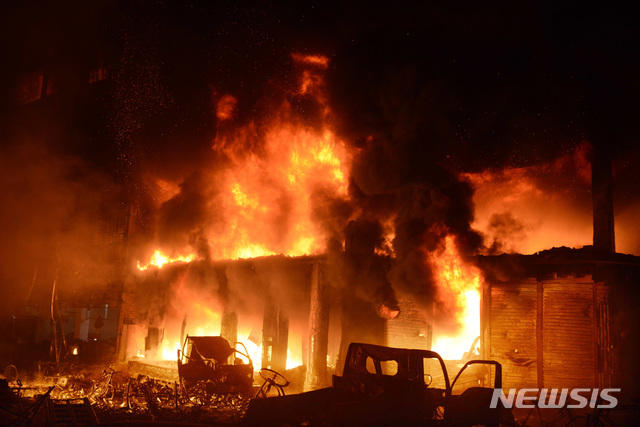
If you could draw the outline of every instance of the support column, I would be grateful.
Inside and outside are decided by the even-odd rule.
[[[288,345],[288,338],[289,320],[287,315],[282,309],[275,306],[270,300],[265,307],[263,322],[263,344],[262,367],[269,368],[282,373],[286,370],[286,365]]]
[[[237,334],[238,318],[236,313],[232,311],[225,310],[222,315],[221,324],[221,336],[227,340],[232,347],[238,341]],[[229,357],[228,363],[233,364],[235,359],[233,354]]]
[[[327,363],[329,321],[329,302],[326,285],[324,280],[320,263],[317,262],[312,265],[311,282],[310,303],[308,360],[304,388],[305,391],[313,390],[324,387],[328,385]]]

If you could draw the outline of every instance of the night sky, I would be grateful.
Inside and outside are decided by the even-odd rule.
[[[437,107],[454,134],[441,154],[455,156],[460,167],[467,170],[504,165],[528,165],[569,150],[583,139],[612,148],[617,156],[635,146],[638,84],[638,30],[631,11],[619,5],[593,6],[570,2],[525,2],[484,5],[451,5],[447,2],[424,2],[420,4],[299,2],[294,6],[268,2],[251,2],[241,5],[230,2],[147,1],[139,2],[69,2],[64,6],[36,2],[3,6],[4,95],[15,76],[42,65],[55,67],[88,59],[99,50],[113,63],[137,71],[139,94],[147,97],[144,109],[158,112],[167,101],[182,107],[200,101],[202,87],[208,85],[233,93],[254,108],[245,108],[245,114],[255,118],[270,83],[292,84],[290,52],[322,53],[332,58],[332,102],[352,128],[383,126],[370,96],[401,71],[410,69],[416,92],[429,85],[437,87]],[[195,113],[180,119],[198,121]]]

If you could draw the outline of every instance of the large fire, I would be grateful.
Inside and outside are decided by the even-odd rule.
[[[273,112],[273,119],[260,130],[264,143],[258,147],[254,143],[258,132],[257,125],[252,122],[230,132],[221,132],[213,142],[212,149],[218,156],[226,159],[225,169],[212,175],[217,192],[215,201],[211,203],[211,217],[224,218],[223,226],[212,227],[207,234],[212,259],[239,259],[281,254],[292,256],[322,253],[326,248],[327,233],[319,226],[314,208],[326,193],[334,199],[346,199],[351,158],[344,143],[338,139],[328,124],[311,127],[293,119],[290,104],[286,102]],[[221,307],[214,301],[204,305],[196,295],[191,295],[179,285],[172,306],[180,306],[180,313],[189,312],[187,332],[192,335],[220,335]],[[293,54],[292,59],[304,69],[296,94],[313,97],[322,108],[322,115],[330,114],[324,95],[321,71],[329,66],[327,57]],[[158,248],[147,263],[138,262],[138,269],[143,271],[154,265],[158,269],[175,262],[189,262],[198,258],[194,248]],[[174,361],[180,346],[180,314],[173,317],[165,316],[165,336],[153,357]],[[243,325],[239,318],[238,339],[247,349],[255,365],[260,368],[262,347],[259,339],[255,339],[253,331],[260,326],[251,324]],[[232,122],[240,102],[233,95],[225,94],[216,103],[216,115],[220,121]],[[299,366],[302,359],[299,337],[291,336],[286,368]],[[175,187],[161,181],[156,184],[168,198],[176,195]]]
[[[313,219],[313,197],[321,191],[330,193],[335,197],[346,197],[349,161],[346,149],[329,129],[317,130],[308,129],[303,126],[277,121],[266,135],[264,151],[260,156],[252,153],[248,155],[233,152],[234,147],[246,145],[235,141],[217,141],[216,149],[229,152],[234,165],[225,175],[222,187],[227,189],[223,203],[224,215],[230,220],[226,229],[216,236],[212,236],[215,259],[234,259],[279,254],[294,256],[319,253],[324,250],[326,237]],[[290,228],[280,226],[285,220],[287,224],[295,224]]]
[[[227,160],[225,170],[211,177],[218,191],[212,203],[210,217],[225,218],[219,225],[208,230],[207,237],[213,259],[238,259],[280,254],[295,256],[324,252],[327,235],[314,220],[314,203],[325,194],[330,194],[332,198],[347,198],[348,181],[351,157],[344,143],[336,137],[330,126],[325,123],[319,127],[311,127],[293,119],[290,104],[286,102],[274,111],[272,120],[262,129],[264,145],[254,145],[258,132],[257,125],[252,122],[230,132],[222,133],[213,142],[212,150]],[[291,58],[305,67],[297,93],[312,96],[322,107],[324,116],[330,113],[324,97],[320,71],[328,66],[327,57],[293,54]],[[187,262],[197,258],[193,248],[180,248],[180,256],[169,256],[176,248],[158,248],[148,263],[138,263],[141,271],[152,265],[159,267],[170,262]],[[230,94],[221,97],[217,104],[217,115],[221,120],[230,121],[239,102]],[[158,188],[167,188],[167,182],[157,182]],[[174,191],[165,193],[174,197]]]
[[[225,159],[225,168],[210,175],[216,189],[215,200],[210,201],[211,217],[225,219],[207,230],[206,237],[212,260],[252,258],[280,254],[295,256],[323,253],[326,249],[327,230],[320,227],[321,219],[316,211],[319,202],[328,196],[335,200],[347,200],[352,154],[341,140],[337,138],[329,123],[330,110],[323,92],[322,71],[328,67],[328,58],[295,54],[291,57],[302,69],[300,82],[296,92],[299,96],[312,96],[321,107],[322,125],[308,126],[293,118],[290,104],[286,101],[273,114],[271,121],[260,128],[253,121],[231,131],[221,132],[213,142],[212,149],[221,158]],[[452,238],[446,238],[446,249],[429,261],[438,269],[439,298],[449,313],[454,311],[461,333],[455,336],[436,336],[434,348],[447,358],[460,358],[479,334],[479,273],[461,262],[456,252]],[[157,351],[146,358],[175,360],[181,344],[179,337],[187,333],[193,335],[220,335],[223,307],[216,301],[204,301],[197,295],[192,294],[179,283],[172,304],[177,313],[164,315],[164,336]],[[174,262],[190,262],[198,258],[195,248],[186,247],[180,248],[160,247],[147,263],[138,263],[139,270],[146,270],[153,266],[159,269]],[[256,366],[260,366],[262,351],[259,337],[261,329],[260,319],[245,324],[239,315],[238,340],[245,345]],[[227,93],[218,99],[216,104],[218,120],[232,127],[237,108],[241,108],[241,102]],[[394,217],[383,220],[384,245],[376,250],[379,255],[393,255]],[[287,368],[302,364],[302,353],[300,337],[290,337]],[[178,186],[163,181],[156,183],[168,198],[176,196]],[[391,319],[399,314],[396,310],[384,316]],[[262,145],[254,144],[259,132]],[[189,313],[189,318],[183,322],[184,313]]]

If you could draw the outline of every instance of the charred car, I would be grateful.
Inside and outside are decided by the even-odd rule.
[[[352,343],[349,347],[342,376],[332,376],[332,387],[299,394],[251,400],[243,421],[247,425],[385,426],[406,425],[470,426],[475,425],[498,426],[501,408],[489,408],[494,388],[501,388],[502,375],[500,363],[494,361],[474,360],[465,363],[451,384],[445,363],[438,353],[426,350],[392,348],[370,344]]]

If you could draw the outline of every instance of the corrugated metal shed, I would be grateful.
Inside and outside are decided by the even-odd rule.
[[[535,281],[510,284],[497,284],[489,285],[483,301],[484,329],[488,331],[482,347],[489,353],[487,358],[499,361],[503,366],[503,386],[508,387],[526,387],[536,383],[537,379],[537,285]]]
[[[496,360],[503,364],[503,385],[507,388],[541,387],[563,388],[596,387],[608,384],[608,377],[604,374],[608,352],[608,288],[593,281],[589,275],[580,277],[571,276],[545,280],[526,279],[507,283],[487,283],[483,289],[482,326],[484,357]]]

